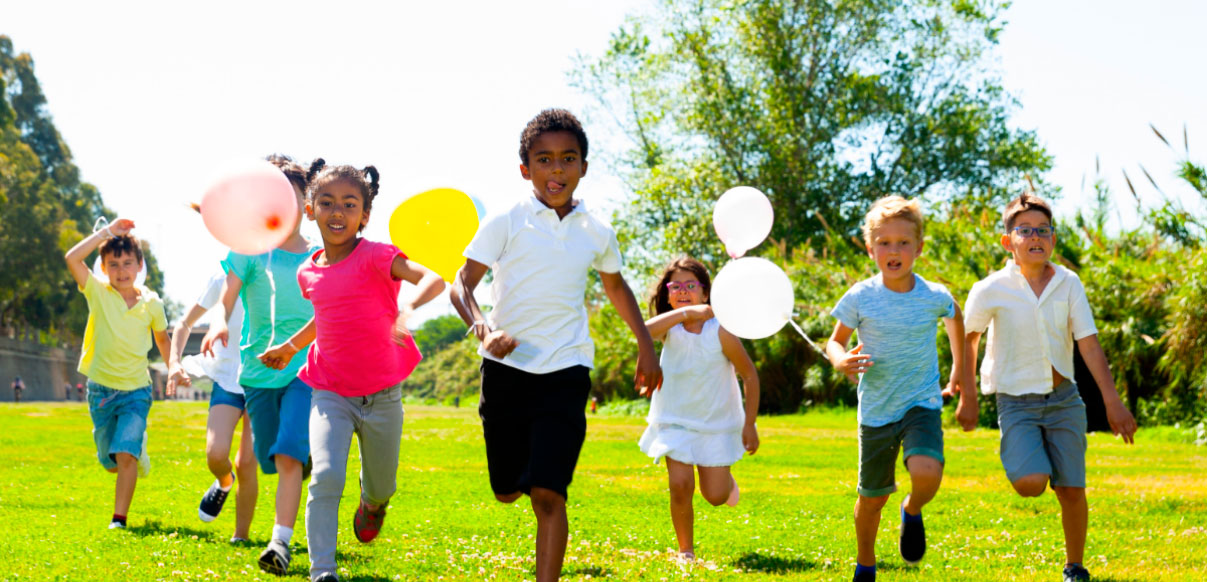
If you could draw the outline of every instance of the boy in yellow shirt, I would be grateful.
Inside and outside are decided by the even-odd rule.
[[[65,256],[68,268],[87,301],[89,312],[78,370],[87,377],[88,399],[98,460],[110,473],[116,473],[115,504],[110,529],[124,529],[138,476],[149,473],[150,464],[146,449],[146,423],[152,397],[147,355],[152,336],[165,362],[169,353],[166,317],[162,300],[152,291],[134,282],[142,267],[143,255],[137,239],[129,235],[135,223],[121,218],[108,227],[94,233],[73,247]],[[98,246],[103,271],[109,279],[107,283],[97,279],[83,261]]]

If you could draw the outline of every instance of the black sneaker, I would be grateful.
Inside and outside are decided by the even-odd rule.
[[[901,515],[901,522],[899,542],[899,551],[904,561],[911,565],[916,564],[922,560],[926,550],[924,527],[920,515],[917,520],[907,520],[903,502],[900,509]]]
[[[1063,582],[1090,582],[1090,574],[1086,568],[1079,564],[1069,564],[1064,567],[1063,574]]]
[[[876,582],[876,575],[874,571],[865,571],[865,572],[857,574],[853,577],[853,582]]]
[[[312,582],[339,582],[339,578],[333,573],[329,572],[325,572],[320,575],[312,580]]]
[[[201,521],[206,522],[210,522],[216,519],[220,513],[229,494],[229,490],[224,492],[221,488],[219,481],[216,479],[203,496],[199,506],[198,514]],[[232,473],[232,490],[234,483],[234,477]]]
[[[290,551],[288,545],[280,540],[272,539],[260,556],[258,562],[260,569],[265,572],[279,576],[284,576],[287,574],[290,562]]]

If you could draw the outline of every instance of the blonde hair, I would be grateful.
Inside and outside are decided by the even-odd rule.
[[[920,204],[917,199],[909,200],[896,195],[881,198],[876,201],[866,215],[862,230],[865,243],[870,246],[873,241],[873,232],[888,220],[897,219],[903,219],[912,223],[915,227],[916,234],[920,243],[924,233],[924,219]]]

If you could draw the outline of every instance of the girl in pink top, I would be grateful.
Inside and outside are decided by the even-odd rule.
[[[361,500],[352,525],[359,541],[370,542],[380,531],[388,502],[395,490],[403,415],[400,384],[422,358],[405,324],[412,311],[441,293],[445,284],[437,274],[412,261],[395,246],[366,240],[358,236],[368,221],[380,178],[375,167],[327,166],[320,157],[310,167],[305,215],[318,224],[325,245],[298,269],[298,281],[303,295],[314,304],[314,319],[282,345],[276,346],[260,357],[270,367],[284,366],[297,351],[314,342],[299,378],[314,389],[309,424],[313,470],[306,507],[306,528],[311,563],[310,580],[336,580],[335,552],[339,502],[343,491],[351,439],[356,434],[361,452]],[[417,298],[400,309],[397,299],[402,279],[418,286]]]

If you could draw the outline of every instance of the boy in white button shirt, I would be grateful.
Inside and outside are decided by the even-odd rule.
[[[986,353],[981,368],[983,393],[996,394],[1001,432],[1001,458],[1009,480],[1020,495],[1031,498],[1042,494],[1050,483],[1061,504],[1067,559],[1063,574],[1065,582],[1087,582],[1091,577],[1082,564],[1088,521],[1088,507],[1085,492],[1086,413],[1074,381],[1074,341],[1102,393],[1111,430],[1131,444],[1137,423],[1121,401],[1101,347],[1084,287],[1075,273],[1050,261],[1056,241],[1051,209],[1044,201],[1028,192],[1007,204],[1003,217],[1006,230],[1000,242],[1012,257],[1005,267],[973,285],[965,309],[966,344],[971,363],[976,361],[980,338],[988,330]],[[956,415],[961,419],[976,418],[976,398],[961,398]]]
[[[453,304],[480,342],[482,384],[480,405],[491,486],[497,500],[509,504],[528,493],[537,519],[536,550],[536,581],[543,582],[559,578],[568,537],[566,494],[586,434],[585,410],[594,353],[584,302],[590,268],[598,271],[605,293],[637,339],[639,350],[635,381],[640,392],[660,386],[661,373],[651,338],[631,290],[620,274],[621,260],[616,236],[610,225],[587,213],[584,203],[572,196],[587,167],[587,138],[578,120],[565,109],[545,109],[526,125],[520,140],[521,177],[532,182],[532,193],[506,212],[486,220],[464,252],[467,261],[458,273],[450,293]],[[472,293],[489,268],[495,274],[491,289],[494,307],[487,322]]]

